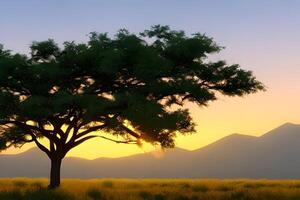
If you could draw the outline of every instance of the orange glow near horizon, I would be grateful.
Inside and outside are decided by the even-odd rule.
[[[259,136],[287,122],[300,124],[300,30],[299,22],[300,14],[300,1],[295,0],[259,1],[201,1],[197,0],[191,1],[174,0],[170,1],[103,1],[43,1],[29,0],[27,1],[1,1],[0,24],[0,44],[4,43],[4,48],[29,55],[29,48],[31,41],[39,41],[49,38],[54,38],[56,42],[62,46],[63,41],[76,41],[80,43],[86,43],[88,39],[86,33],[93,31],[101,33],[107,32],[109,36],[113,36],[119,28],[126,28],[133,33],[139,33],[155,24],[169,25],[173,30],[184,30],[189,35],[197,32],[204,33],[215,40],[220,46],[227,47],[217,54],[209,55],[208,60],[225,60],[229,64],[238,63],[243,69],[252,70],[257,79],[266,85],[267,91],[240,97],[226,97],[222,96],[216,101],[210,102],[208,107],[199,107],[190,104],[186,105],[191,111],[196,127],[197,134],[177,137],[176,143],[177,147],[192,150],[203,147],[233,133]],[[91,159],[102,157],[119,157],[152,151],[156,149],[147,143],[140,147],[136,145],[120,144],[97,138],[80,145],[66,155]],[[15,154],[28,150],[36,145],[28,144],[19,149],[11,148],[0,153],[1,154]]]
[[[261,92],[243,97],[225,97],[221,96],[216,102],[211,102],[209,106],[200,108],[195,105],[186,105],[190,108],[193,118],[197,125],[196,129],[198,133],[186,136],[178,136],[176,140],[177,147],[192,150],[200,148],[226,136],[235,133],[259,136],[284,123],[288,122],[300,124],[299,114],[300,110],[299,101],[300,103],[300,93],[295,92],[300,90],[300,86],[296,85],[290,86],[290,83],[286,83],[286,85],[282,84],[278,87],[268,87],[266,92]],[[118,144],[98,138],[84,143],[69,152],[68,156],[72,156],[81,157],[89,159],[94,159],[100,157],[118,157],[147,152],[154,150],[155,148],[148,144],[144,144],[140,147],[136,145],[122,144]],[[34,146],[33,144],[29,144],[20,149],[16,149],[12,148],[1,153],[5,154],[13,154],[22,152]]]

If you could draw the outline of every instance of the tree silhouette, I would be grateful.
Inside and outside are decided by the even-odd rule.
[[[74,42],[66,42],[61,50],[53,40],[32,43],[30,56],[15,54],[0,47],[0,120],[1,125],[0,140],[0,146],[2,150],[12,146],[20,147],[26,143],[34,142],[40,150],[46,153],[51,161],[50,188],[57,188],[60,184],[60,168],[62,160],[71,149],[90,139],[98,137],[120,143],[139,144],[143,141],[161,145],[166,148],[174,146],[174,138],[179,134],[186,134],[194,132],[194,125],[188,109],[183,109],[184,102],[193,102],[201,106],[206,106],[209,101],[217,100],[217,93],[229,96],[241,96],[259,91],[264,89],[263,85],[248,71],[243,70],[237,65],[227,65],[224,61],[208,62],[207,55],[219,52],[222,48],[215,43],[212,39],[199,33],[189,36],[182,31],[173,31],[167,26],[156,25],[140,34],[133,34],[121,29],[113,38],[105,34],[91,33],[88,43],[78,44]]]

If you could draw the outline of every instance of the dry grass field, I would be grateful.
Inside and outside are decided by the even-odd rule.
[[[60,188],[53,191],[47,191],[47,179],[34,179],[16,178],[14,179],[0,179],[0,200],[291,200],[300,200],[300,181],[288,180],[200,180],[170,179],[99,179],[88,180],[64,179]]]

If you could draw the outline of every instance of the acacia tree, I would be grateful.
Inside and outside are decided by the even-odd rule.
[[[30,56],[15,54],[0,48],[0,146],[2,150],[12,146],[20,147],[26,143],[34,142],[39,149],[46,153],[51,161],[50,188],[57,188],[60,184],[60,169],[62,160],[71,149],[90,139],[98,137],[119,143],[134,144],[140,144],[142,140],[166,148],[174,146],[174,138],[179,134],[186,134],[194,132],[194,125],[188,109],[183,109],[185,102],[193,102],[201,106],[206,106],[209,101],[217,100],[217,93],[229,96],[241,96],[263,90],[263,86],[250,72],[242,69],[237,65],[227,65],[224,61],[208,62],[206,57],[210,54],[219,52],[222,48],[215,43],[212,39],[199,33],[189,36],[182,31],[173,31],[167,26],[156,25],[140,34],[133,34],[121,29],[113,38],[105,34],[91,33],[88,43],[78,44],[74,42],[66,42],[61,50],[53,40],[32,43]]]

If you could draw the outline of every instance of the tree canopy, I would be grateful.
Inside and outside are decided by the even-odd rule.
[[[259,91],[264,89],[264,85],[254,77],[251,71],[243,70],[237,64],[229,65],[224,61],[211,62],[207,60],[208,55],[219,52],[222,48],[211,38],[199,33],[187,35],[182,31],[175,31],[166,26],[157,25],[139,34],[133,34],[124,29],[120,30],[113,38],[106,33],[91,33],[87,43],[65,42],[61,48],[52,40],[32,43],[30,56],[15,54],[0,47],[0,121],[1,125],[0,140],[0,146],[2,150],[12,146],[19,147],[28,142],[35,142],[38,147],[48,155],[50,159],[62,159],[69,150],[87,140],[97,137],[114,141],[120,143],[131,143],[138,144],[142,141],[158,144],[164,147],[173,147],[176,134],[185,134],[194,132],[195,124],[192,119],[188,109],[182,109],[186,102],[192,102],[205,107],[209,102],[217,99],[217,93],[229,96],[241,96]],[[45,146],[40,142],[40,138],[49,139],[49,146]],[[105,136],[103,132],[111,135]]]

